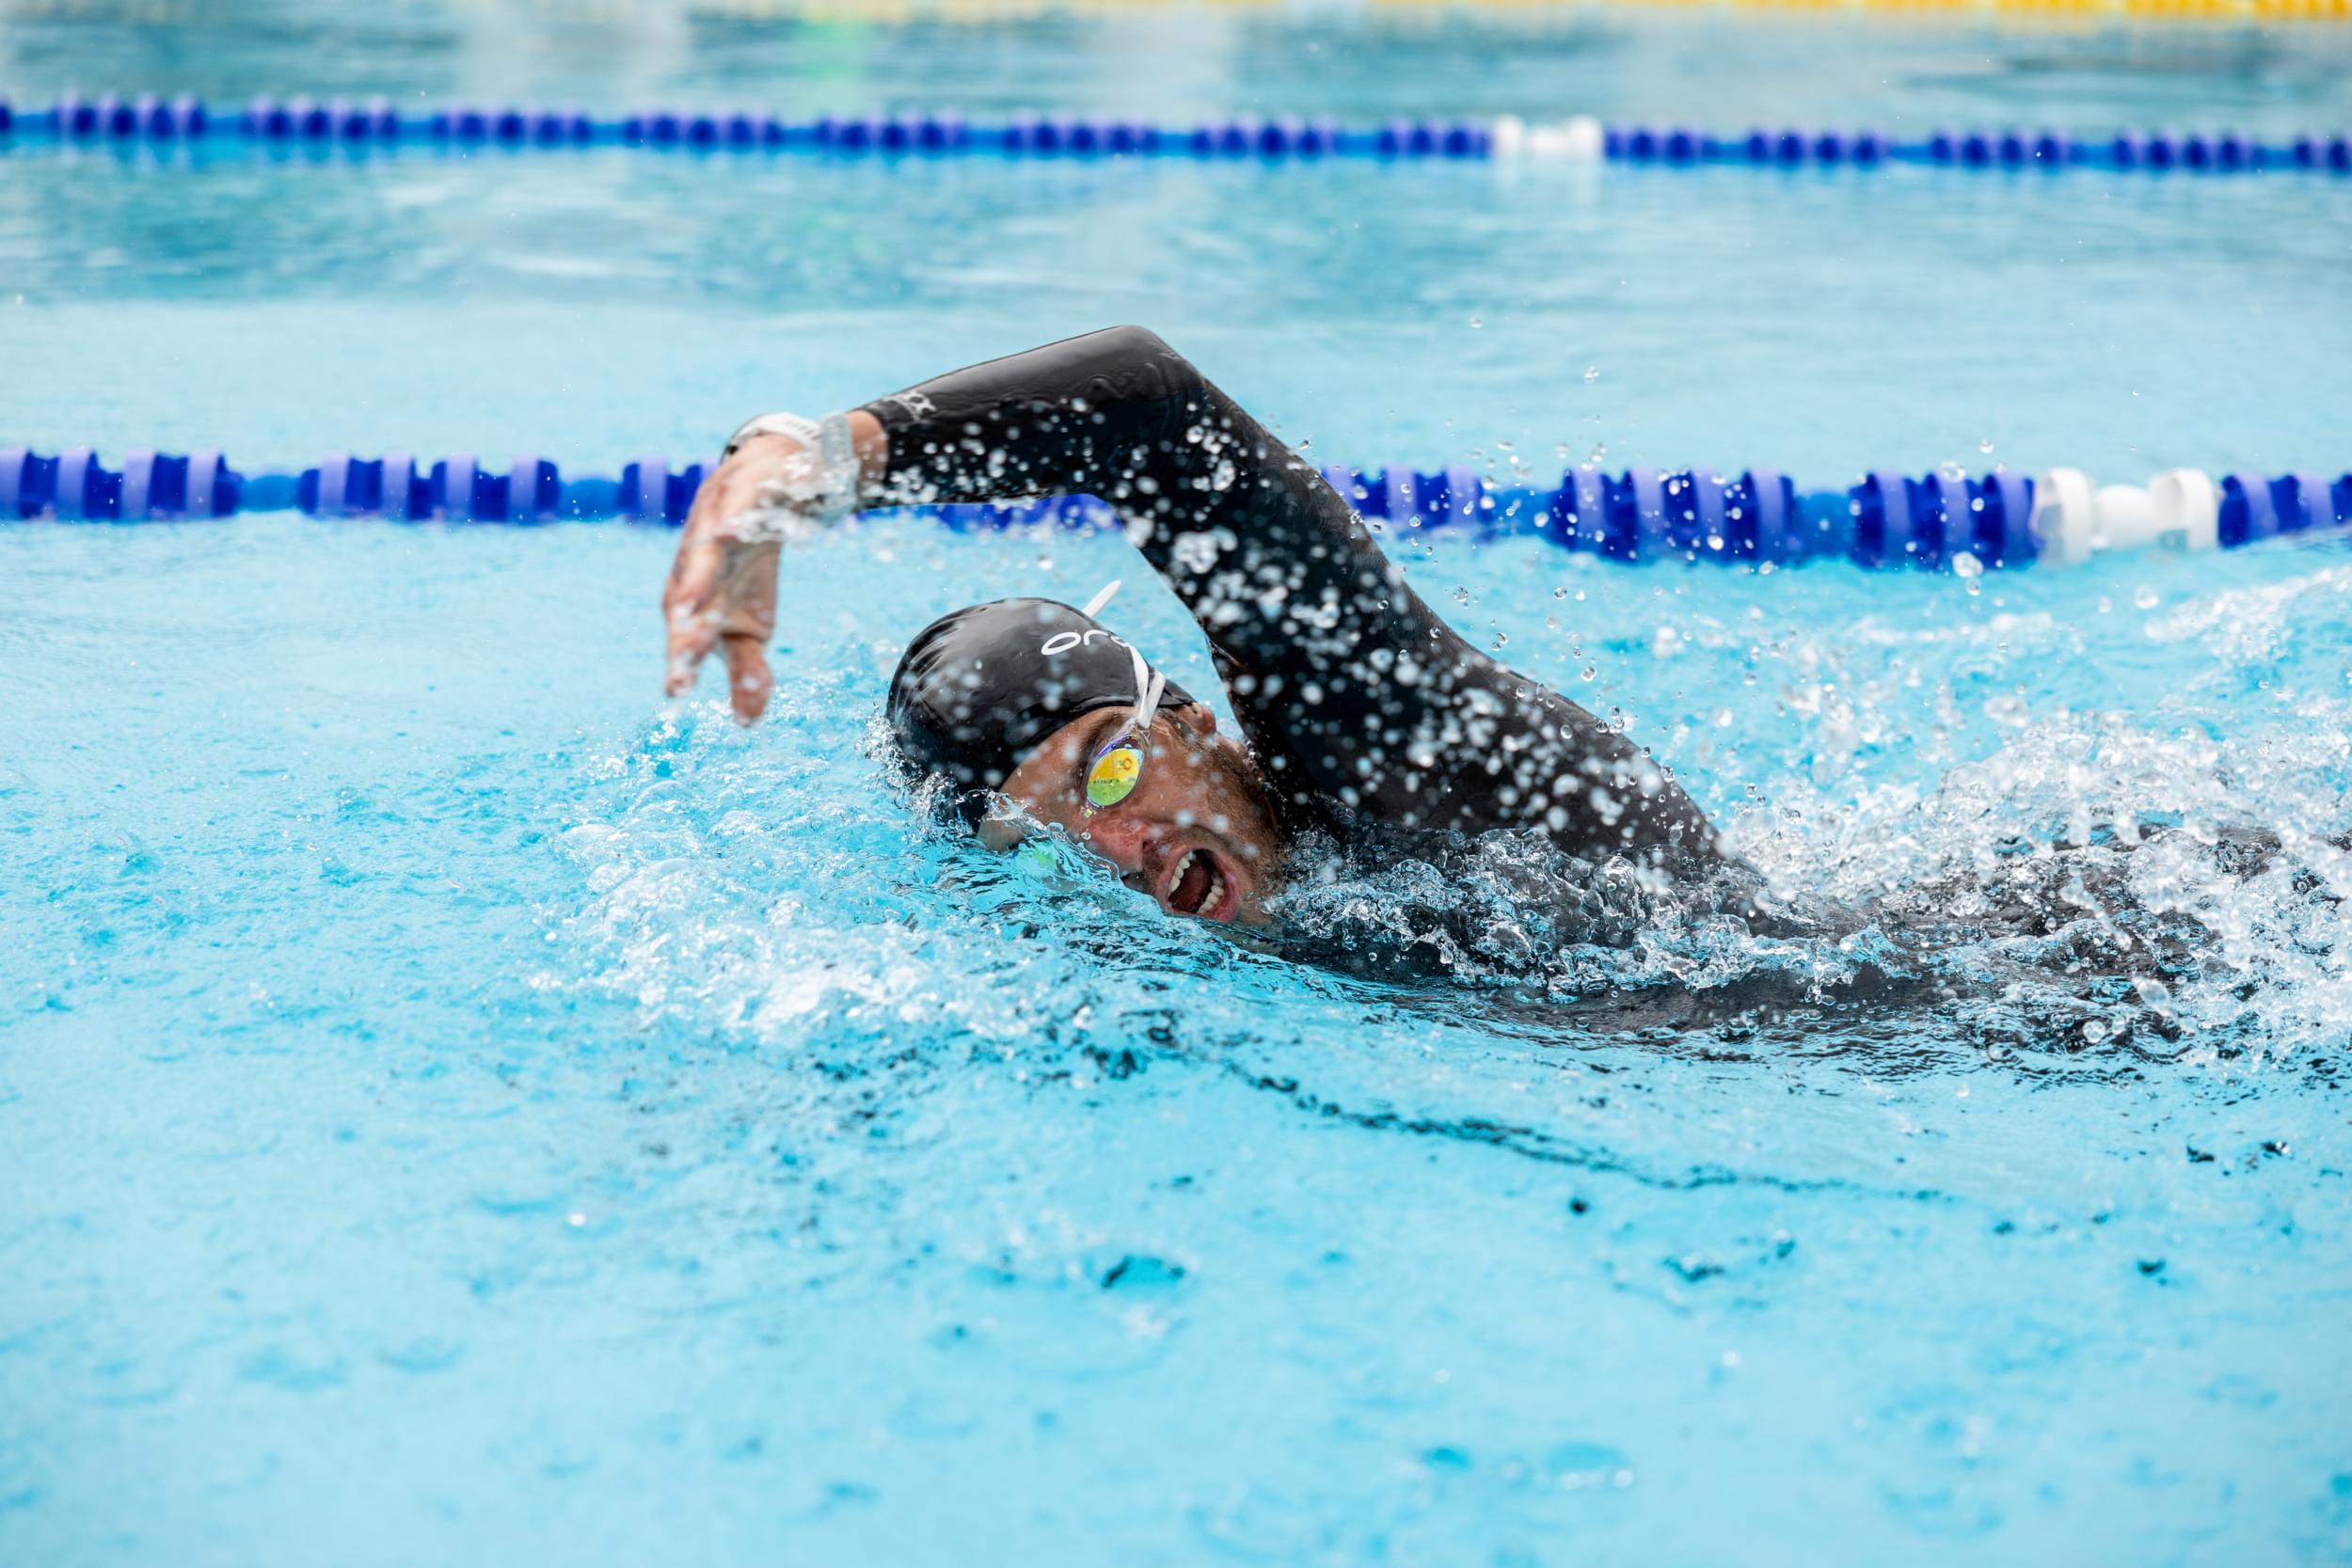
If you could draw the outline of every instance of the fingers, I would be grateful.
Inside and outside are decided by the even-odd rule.
[[[675,698],[692,688],[697,666],[716,643],[719,628],[713,603],[723,576],[727,552],[723,543],[710,537],[707,529],[690,525],[689,535],[681,544],[663,598],[667,643],[666,692]]]
[[[666,694],[675,698],[692,689],[699,664],[716,643],[720,629],[717,618],[707,609],[707,597],[697,600],[681,596],[666,605],[667,637]]]
[[[762,716],[773,685],[764,649],[774,627],[780,547],[772,542],[748,545],[727,539],[690,543],[682,548],[671,593],[665,594],[669,660],[665,689],[674,698],[692,689],[700,663],[715,647],[723,646],[729,675],[729,702],[738,718],[748,724]]]
[[[774,627],[780,546],[772,542],[734,546],[718,598],[716,612],[729,676],[729,703],[739,721],[749,725],[763,715],[772,689],[772,677],[765,651]]]
[[[749,545],[735,536],[735,524],[756,500],[765,475],[798,453],[798,447],[780,437],[755,437],[715,473],[697,494],[663,594],[667,653],[664,691],[675,698],[692,689],[701,662],[724,640],[730,673],[730,703],[740,719],[749,723],[764,711],[771,683],[764,649],[774,625],[778,546],[773,541]],[[748,672],[754,679],[748,688],[736,677]]]
[[[754,544],[732,544],[727,548],[723,576],[712,608],[724,633],[767,637],[773,632],[781,546],[771,541]]]
[[[722,637],[729,680],[729,704],[738,721],[747,725],[755,722],[764,714],[772,691],[772,673],[765,653],[766,638],[730,632]]]
[[[735,601],[747,591],[757,593],[756,585],[745,583],[745,570],[757,564],[745,557],[762,546],[746,546],[731,536],[717,506],[705,508],[698,497],[695,515],[691,517],[662,597],[669,647],[665,689],[669,696],[676,697],[692,689],[700,663],[712,651],[723,630],[760,631],[760,623],[739,612]],[[766,549],[765,626],[772,626],[774,562],[772,546]]]

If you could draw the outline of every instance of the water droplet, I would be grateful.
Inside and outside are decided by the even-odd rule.
[[[1963,579],[1973,579],[1981,576],[1983,569],[1982,563],[1973,553],[1963,550],[1953,555],[1950,565],[1952,573]]]
[[[2156,608],[2160,601],[2160,595],[2152,586],[2142,585],[2135,591],[2134,599],[2135,606],[2143,610],[2149,610]]]
[[[1562,599],[1565,597],[1569,591],[1565,584],[1555,587],[1551,595],[1556,599]]]
[[[2094,1019],[2085,1022],[2082,1032],[2086,1040],[2094,1045],[2101,1043],[2106,1039],[2110,1032],[2109,1027],[2104,1021]]]
[[[1498,630],[1494,635],[1491,651],[1499,651],[1507,645],[1508,641],[1507,633]]]
[[[1586,383],[1596,382],[1599,377],[1601,372],[1597,366],[1588,366],[1583,373],[1583,378]]]
[[[1483,322],[1480,317],[1473,315],[1469,318],[1469,327],[1474,331],[1483,327]]]
[[[1989,455],[1994,451],[1994,443],[1989,436],[1981,439],[1979,444],[1979,449],[1981,453]]]
[[[1587,682],[1591,682],[1597,679],[1597,672],[1596,665],[1586,664],[1581,672],[1581,679]]]

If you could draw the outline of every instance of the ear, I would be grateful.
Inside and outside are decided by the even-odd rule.
[[[1199,734],[1207,735],[1216,733],[1217,727],[1215,712],[1205,705],[1196,701],[1182,707],[1169,710],[1171,717],[1184,725]]]

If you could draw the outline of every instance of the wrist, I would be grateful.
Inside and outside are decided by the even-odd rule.
[[[750,477],[757,488],[752,508],[764,514],[791,514],[809,526],[831,522],[857,509],[867,466],[857,416],[836,412],[818,421],[787,411],[758,416],[739,427],[723,451],[720,469]],[[730,509],[742,503],[729,491]]]

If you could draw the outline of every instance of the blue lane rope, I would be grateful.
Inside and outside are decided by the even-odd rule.
[[[1327,467],[1322,472],[1378,531],[1454,530],[1488,536],[1534,535],[1565,548],[1631,562],[1713,560],[1750,566],[1834,557],[1869,567],[1967,568],[2010,569],[2171,535],[2189,547],[2240,546],[2274,536],[2352,528],[2352,473],[2205,476],[2179,469],[2156,482],[2172,522],[2151,515],[2151,492],[2120,486],[2098,492],[2075,471],[2055,470],[2041,482],[2001,469],[1978,477],[1873,471],[1843,490],[1804,491],[1778,471],[1569,470],[1556,488],[1495,485],[1465,467],[1436,471]],[[656,455],[627,464],[618,477],[564,478],[553,460],[529,454],[491,467],[472,456],[362,458],[339,453],[298,472],[242,474],[219,452],[134,452],[117,471],[86,447],[49,456],[20,448],[0,450],[0,524],[40,518],[91,522],[167,521],[296,510],[318,517],[517,524],[616,518],[674,527],[682,522],[707,470],[700,461],[676,467]],[[958,531],[987,531],[1039,524],[1097,529],[1117,526],[1116,513],[1091,496],[1009,505],[941,505],[912,509]]]
[[[786,120],[770,114],[655,112],[611,119],[539,108],[462,106],[404,115],[380,99],[368,102],[258,99],[243,109],[212,108],[193,98],[68,96],[46,107],[19,109],[0,98],[0,139],[165,146],[223,140],[354,150],[406,146],[558,150],[617,147],[695,151],[819,151],[850,155],[993,153],[1010,156],[1176,156],[1309,161],[1327,156],[1396,159],[1598,158],[1636,163],[1772,166],[1907,164],[1980,168],[2090,168],[2214,173],[2292,170],[2352,173],[2352,138],[2343,135],[2265,143],[2230,133],[2078,137],[2053,131],[1941,131],[1901,141],[1873,131],[1763,130],[1722,136],[1689,127],[1602,126],[1589,119],[1533,127],[1511,116],[1489,120],[1391,120],[1373,128],[1344,128],[1324,119],[1229,119],[1187,127],[1161,127],[1135,121],[1024,116],[988,126],[940,114]]]

